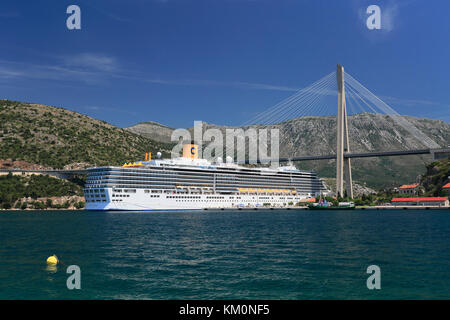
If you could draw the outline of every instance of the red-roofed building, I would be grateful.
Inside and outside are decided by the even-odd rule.
[[[450,197],[450,182],[446,184],[441,188],[445,191],[447,191],[447,192]]]
[[[415,205],[422,206],[449,206],[449,202],[448,197],[413,197],[411,198],[393,198],[391,202],[392,205],[397,206],[411,206]]]
[[[403,185],[398,188],[399,193],[402,194],[415,195],[419,193],[419,184],[413,184],[409,185]]]

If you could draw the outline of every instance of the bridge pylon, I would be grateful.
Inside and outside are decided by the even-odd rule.
[[[337,172],[336,177],[336,195],[343,197],[344,195],[344,180],[345,182],[347,197],[353,198],[351,163],[350,158],[344,157],[344,153],[350,152],[349,143],[347,114],[345,96],[344,67],[338,64],[337,67],[337,77],[338,99],[337,122],[337,140],[336,163]]]

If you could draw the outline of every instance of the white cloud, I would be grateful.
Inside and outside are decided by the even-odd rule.
[[[408,106],[438,106],[448,108],[450,108],[450,105],[446,104],[444,104],[434,101],[418,99],[407,99],[399,98],[388,96],[383,96],[382,99],[390,103],[394,104],[398,104]]]
[[[398,10],[398,5],[396,4],[392,4],[382,8],[381,15],[381,26],[382,30],[384,30],[388,32],[391,32],[394,28],[395,24],[397,20]]]
[[[8,79],[11,78],[15,78],[19,77],[24,76],[24,73],[20,71],[13,69],[9,68],[6,66],[4,66],[0,65],[0,78]]]
[[[69,67],[81,69],[97,70],[107,72],[117,71],[118,66],[115,58],[99,54],[87,53],[83,53],[81,54],[74,55],[62,57],[64,64]]]
[[[85,70],[73,69],[58,65],[39,65],[27,63],[20,63],[12,61],[8,61],[0,60],[0,79],[19,80],[29,79],[40,80],[69,81],[92,83],[101,81],[102,77],[98,72],[92,72]]]
[[[0,60],[0,78],[7,79],[34,79],[57,80],[88,83],[98,83],[113,78],[117,78],[162,85],[187,86],[203,86],[207,87],[214,86],[232,87],[236,88],[262,90],[285,91],[296,92],[300,88],[260,83],[256,83],[236,81],[198,80],[194,79],[176,80],[168,80],[157,78],[153,78],[127,70],[122,70],[114,57],[100,54],[87,53],[75,54],[77,55],[60,56],[56,57],[59,62],[51,65],[25,63],[10,61]]]

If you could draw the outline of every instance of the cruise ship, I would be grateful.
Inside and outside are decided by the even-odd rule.
[[[329,192],[314,172],[298,170],[295,166],[283,166],[276,169],[263,167],[253,168],[237,165],[229,158],[224,162],[219,159],[214,163],[197,157],[198,145],[188,144],[183,147],[183,156],[172,159],[161,159],[159,152],[158,158],[151,160],[151,153],[146,153],[145,161],[132,162],[126,163],[122,166],[109,166],[89,168],[84,192],[86,203],[86,210],[126,210],[136,211],[197,210],[212,208],[232,208],[255,207],[282,207],[291,206],[305,199]]]

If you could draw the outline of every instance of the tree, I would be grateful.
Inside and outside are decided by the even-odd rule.
[[[35,209],[41,210],[46,208],[45,204],[43,202],[39,201],[35,201],[33,204]]]
[[[76,209],[81,209],[85,207],[85,202],[81,201],[78,202],[74,205]]]
[[[7,210],[11,208],[11,203],[7,202],[6,202],[2,204],[3,209],[6,209]]]

